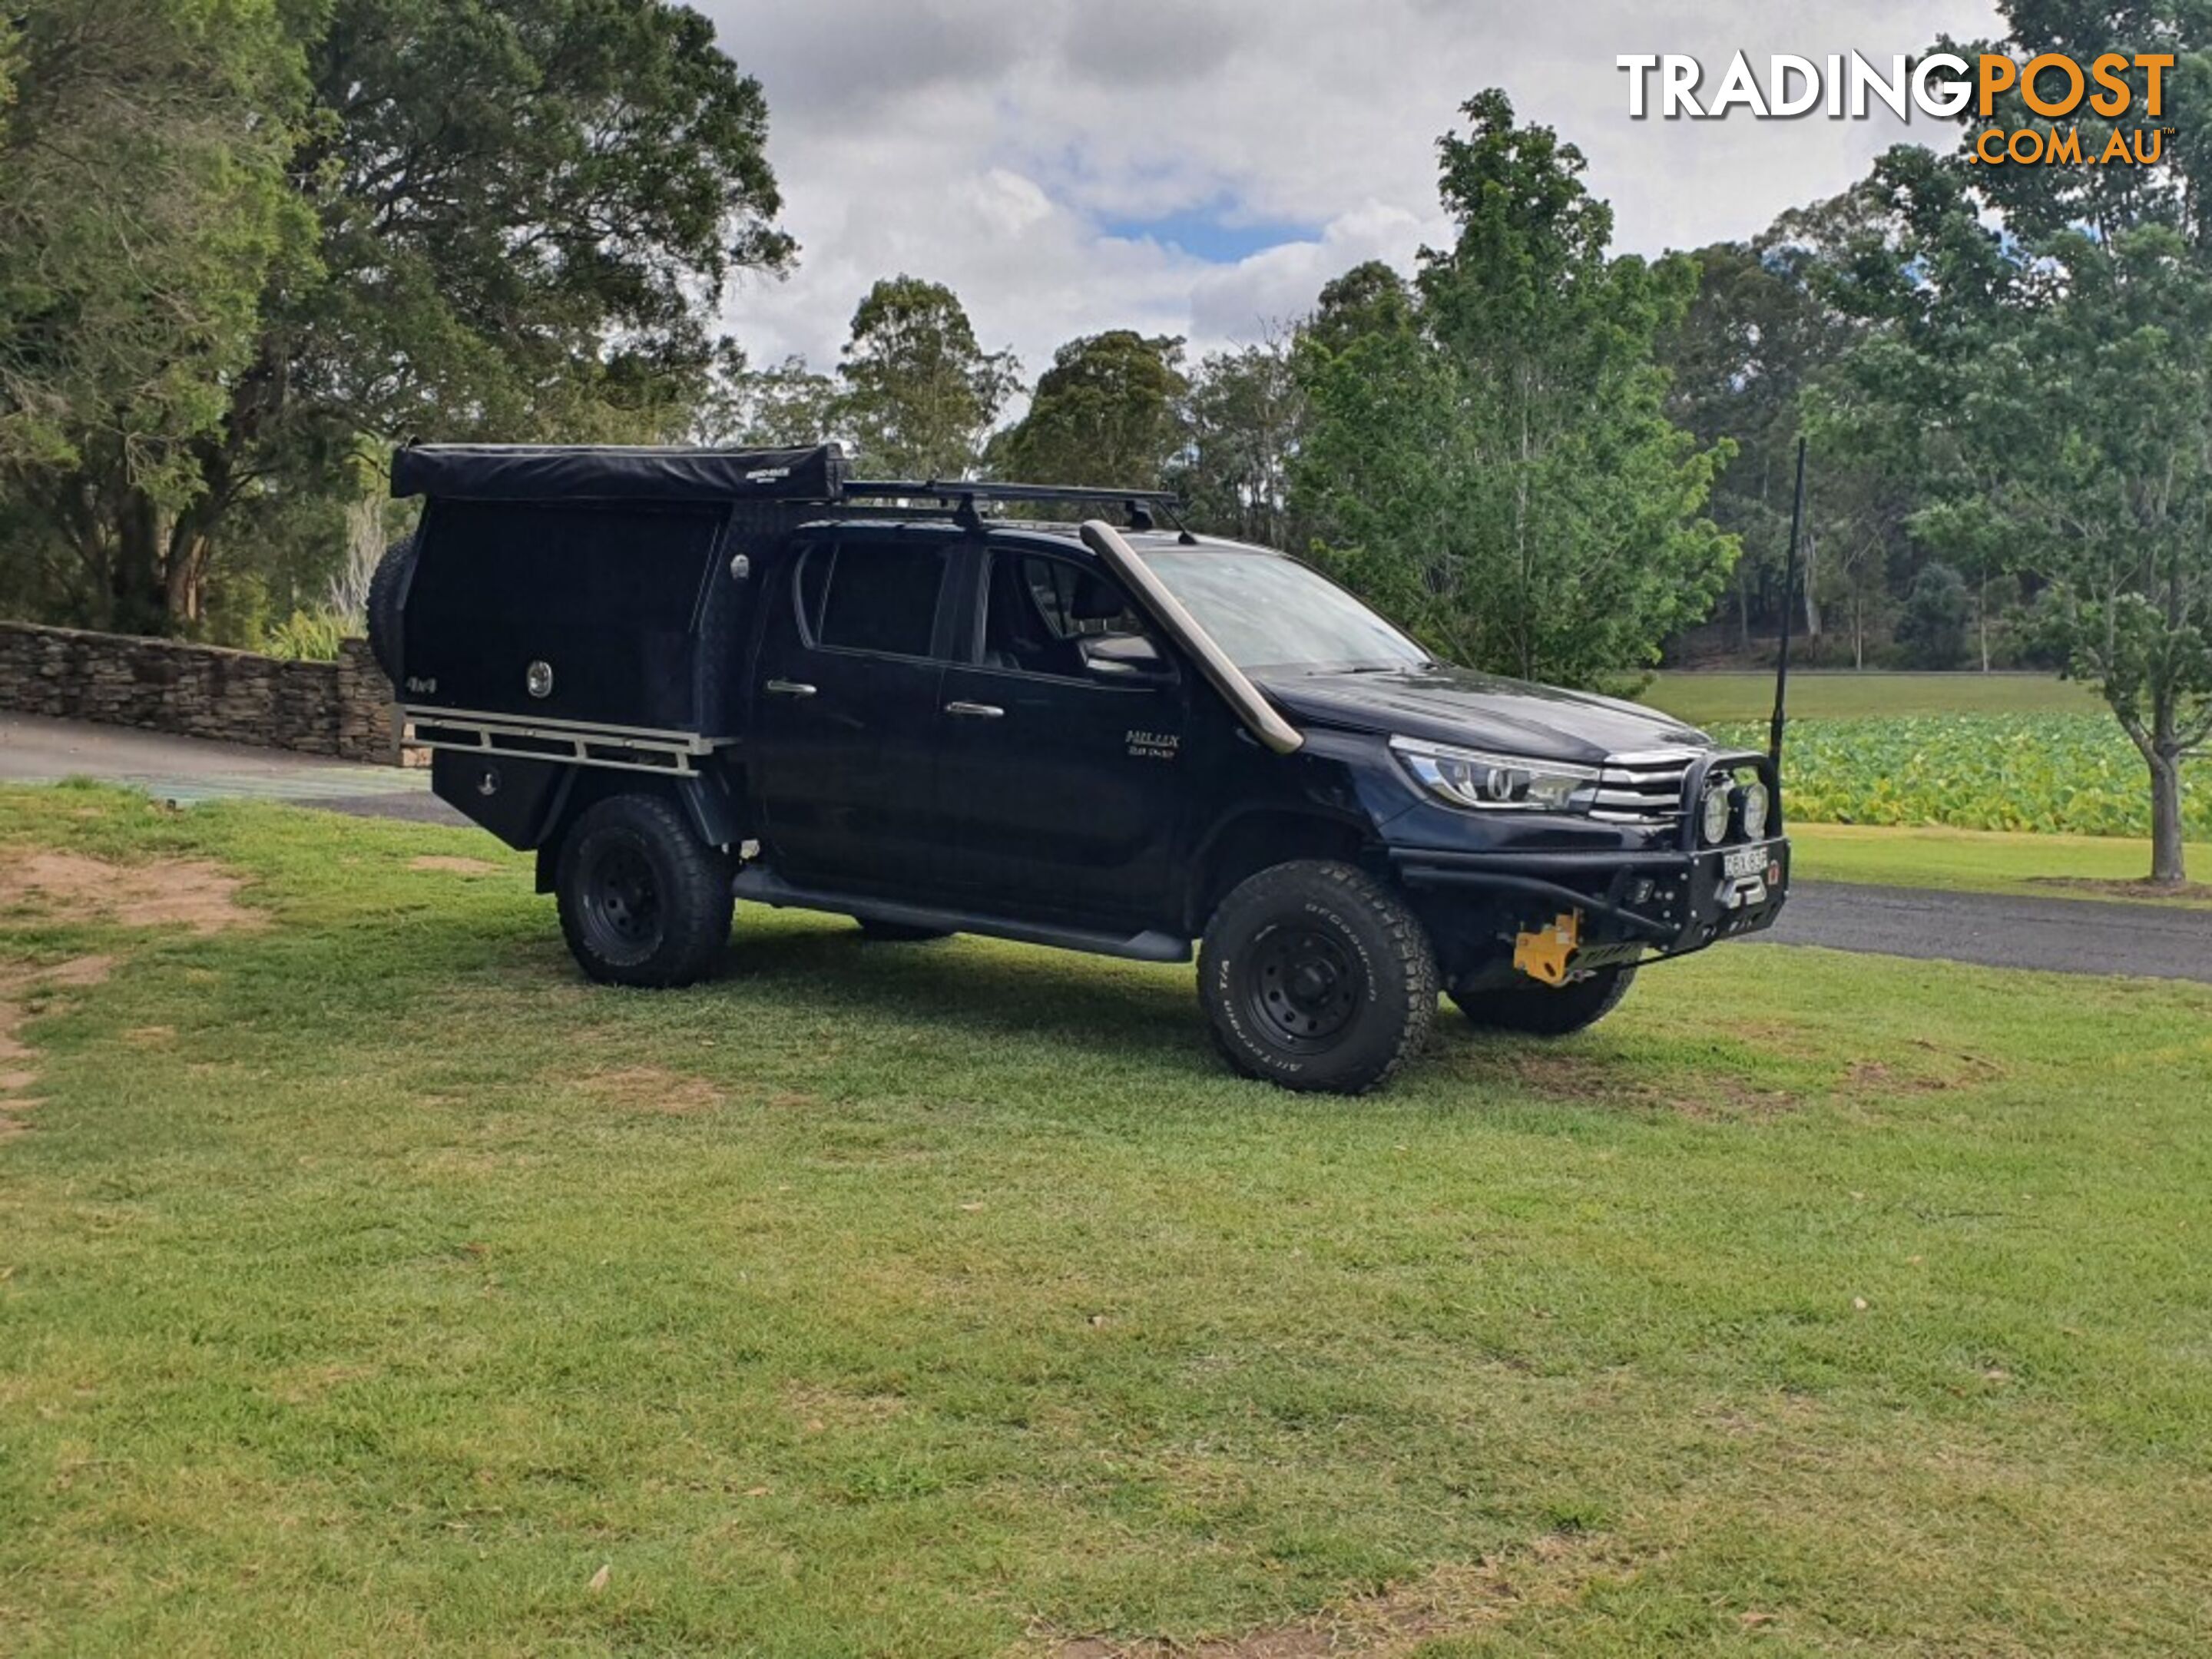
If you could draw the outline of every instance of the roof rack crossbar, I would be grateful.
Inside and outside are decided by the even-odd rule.
[[[848,479],[842,485],[846,496],[876,498],[926,497],[947,501],[1052,501],[1121,505],[1139,502],[1174,505],[1179,499],[1172,491],[1016,483],[985,480],[918,481]]]

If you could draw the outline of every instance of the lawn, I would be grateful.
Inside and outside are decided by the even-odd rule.
[[[2158,899],[2139,884],[2151,866],[2148,842],[2117,837],[1978,831],[1936,827],[1898,828],[1819,823],[1792,823],[1793,872],[1800,879],[1983,891],[2047,897],[2143,899],[2160,903],[2206,905],[2206,898]],[[2188,866],[2197,886],[2212,878],[2212,843],[2195,843],[2187,848]]]
[[[2212,1645],[2212,1291],[2204,1235],[2212,1142],[2212,988],[2015,975],[1746,945],[1652,972],[1607,1026],[1554,1048],[1446,1030],[1397,1087],[1362,1102],[1294,1097],[1226,1077],[1204,1044],[1188,973],[980,943],[868,946],[844,923],[744,909],[724,975],[686,994],[613,994],[578,981],[523,861],[479,836],[233,804],[168,813],[115,792],[0,792],[0,973],[22,1022],[0,1047],[12,1134],[0,1140],[0,1626],[10,1653],[720,1653],[1102,1657],[1144,1638],[1257,1638],[1213,1656],[1319,1652],[1327,1632],[1363,1654],[2174,1653]]]
[[[1790,673],[1788,708],[1792,720],[1878,719],[1957,714],[2105,714],[2105,705],[2094,690],[2079,683],[2037,673],[1905,672],[1797,670]],[[1768,720],[1772,708],[1774,679],[1771,672],[1714,672],[1658,673],[1640,700],[1699,726]]]

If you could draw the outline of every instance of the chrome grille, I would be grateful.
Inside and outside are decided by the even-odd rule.
[[[1685,779],[1698,752],[1683,748],[1619,754],[1608,757],[1601,766],[1590,817],[1605,821],[1659,824],[1678,823],[1682,816]]]

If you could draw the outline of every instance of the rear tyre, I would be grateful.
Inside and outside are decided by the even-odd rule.
[[[872,942],[893,943],[917,943],[939,940],[951,936],[950,930],[939,929],[861,917],[854,917],[863,937]]]
[[[366,605],[368,638],[371,654],[387,677],[397,685],[400,670],[401,608],[407,581],[416,562],[416,540],[411,534],[394,542],[386,551],[373,574]]]
[[[1218,1048],[1237,1073],[1294,1090],[1358,1094],[1382,1084],[1421,1047],[1434,1021],[1439,990],[1432,947],[1418,918],[1397,895],[1353,866],[1337,861],[1304,860],[1272,866],[1246,879],[1222,902],[1206,930],[1200,953],[1199,990]]]
[[[1564,1036],[1587,1028],[1613,1010],[1626,996],[1636,976],[1633,965],[1601,969],[1586,977],[1557,988],[1538,984],[1465,991],[1454,988],[1449,994],[1470,1022],[1480,1027],[1548,1037]]]
[[[708,975],[729,936],[733,907],[727,863],[722,854],[700,842],[673,803],[646,794],[625,794],[602,800],[588,809],[571,829],[561,849],[556,883],[561,924],[569,948],[586,975],[601,981],[653,988],[688,985]]]

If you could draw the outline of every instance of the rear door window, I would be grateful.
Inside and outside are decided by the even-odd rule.
[[[949,563],[949,545],[902,540],[847,539],[814,545],[804,556],[798,577],[798,603],[807,638],[818,647],[889,655],[927,658],[931,656],[937,613]]]

